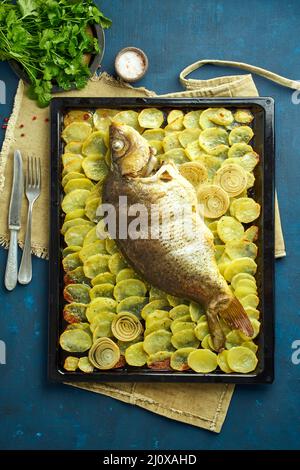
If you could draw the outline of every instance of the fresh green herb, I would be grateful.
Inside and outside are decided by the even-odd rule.
[[[67,91],[73,86],[79,89],[85,87],[91,72],[83,59],[84,54],[95,54],[99,52],[98,40],[90,33],[89,26],[99,23],[104,28],[111,27],[111,22],[94,4],[92,0],[17,0],[16,4],[9,0],[0,0],[0,60],[8,60],[13,59],[19,62],[27,74],[31,84],[29,91],[29,96],[37,101],[40,107],[44,107],[50,104],[53,81],[60,87]]]

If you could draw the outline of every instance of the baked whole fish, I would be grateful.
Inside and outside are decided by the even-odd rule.
[[[125,125],[110,125],[110,142],[112,158],[111,171],[106,180],[103,193],[103,202],[112,205],[116,210],[116,229],[115,236],[117,244],[124,256],[133,267],[147,282],[169,294],[194,301],[204,305],[215,349],[219,351],[224,347],[225,339],[219,319],[225,320],[231,328],[240,330],[248,336],[252,336],[253,328],[240,302],[235,298],[223,276],[219,272],[214,253],[213,235],[198,213],[196,193],[192,185],[182,176],[173,164],[163,164],[159,169],[155,170],[156,159],[153,150],[145,139],[134,129]],[[133,205],[146,213],[149,230],[140,230],[140,237],[131,234],[131,225],[136,216],[131,215],[124,219],[123,205],[127,197],[128,216]],[[191,211],[184,211],[180,210],[184,207],[189,207]],[[124,220],[126,224],[124,232]]]

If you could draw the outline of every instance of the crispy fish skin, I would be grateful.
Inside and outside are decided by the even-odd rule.
[[[224,347],[225,337],[219,322],[219,317],[223,317],[232,328],[239,329],[249,336],[253,335],[253,328],[241,304],[233,295],[227,283],[219,271],[214,254],[213,235],[197,212],[197,200],[194,188],[171,164],[164,165],[151,176],[145,176],[153,166],[153,157],[147,141],[136,131],[128,126],[118,126],[112,125],[110,131],[110,139],[112,154],[112,169],[104,185],[103,202],[112,204],[116,208],[117,218],[117,237],[119,232],[119,196],[127,196],[128,209],[132,204],[143,204],[147,209],[148,225],[152,224],[151,209],[155,205],[160,215],[171,214],[164,228],[168,230],[169,238],[166,238],[163,230],[154,230],[154,237],[148,234],[148,238],[117,238],[116,242],[129,263],[140,273],[147,282],[170,294],[204,304],[215,349],[219,351]],[[193,216],[185,223],[190,223],[189,232],[178,214],[184,204],[193,208]],[[128,217],[128,229],[130,224],[134,217]]]

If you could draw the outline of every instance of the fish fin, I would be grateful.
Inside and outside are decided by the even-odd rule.
[[[240,330],[246,335],[250,337],[254,334],[253,328],[251,323],[242,305],[237,298],[233,298],[227,307],[223,310],[219,312],[220,316],[226,321],[231,328]]]
[[[215,316],[215,311],[208,308],[206,314],[210,333],[212,338],[213,344],[215,349],[219,352],[224,348],[225,342],[225,336],[221,326],[218,318],[216,314]]]

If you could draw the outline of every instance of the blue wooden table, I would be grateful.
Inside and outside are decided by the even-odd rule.
[[[48,384],[46,376],[47,350],[47,308],[48,262],[34,258],[32,283],[26,287],[19,287],[12,293],[6,292],[1,281],[0,294],[0,338],[7,344],[7,365],[0,365],[0,449],[7,449],[264,449],[299,449],[300,435],[300,365],[291,363],[292,342],[300,338],[299,292],[300,270],[300,153],[299,106],[291,103],[292,92],[255,76],[260,95],[274,96],[276,102],[277,172],[276,179],[288,256],[276,262],[276,380],[272,386],[237,387],[222,432],[218,435],[164,418],[106,397],[60,385]],[[130,45],[141,47],[148,54],[150,65],[148,74],[140,84],[161,93],[179,90],[178,74],[183,67],[201,58],[212,58],[245,61],[268,68],[295,79],[300,79],[300,60],[299,29],[300,13],[298,0],[253,0],[249,2],[242,0],[213,1],[171,0],[102,0],[101,5],[105,12],[113,21],[113,28],[106,33],[107,47],[102,69],[112,73],[114,56],[120,48]],[[0,63],[0,78],[7,84],[7,105],[0,105],[0,122],[11,112],[17,80],[6,64]],[[207,68],[194,76],[209,77],[237,72],[227,69]],[[0,277],[3,278],[7,252],[0,249]],[[0,129],[1,140],[5,133]]]

